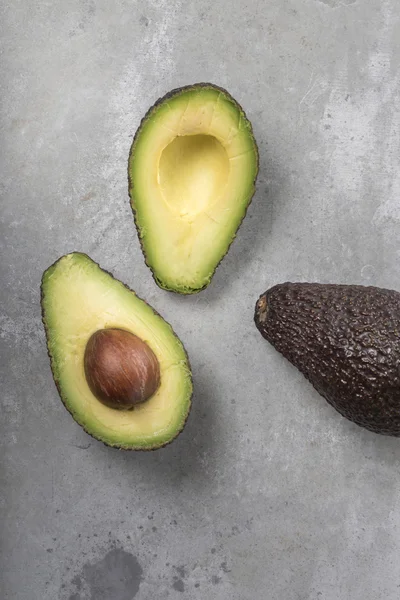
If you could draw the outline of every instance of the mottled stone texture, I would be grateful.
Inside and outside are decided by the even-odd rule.
[[[0,152],[1,230],[1,479],[0,491],[2,600],[354,600],[398,600],[400,593],[400,440],[375,435],[346,421],[318,395],[304,378],[260,336],[253,323],[254,300],[267,288],[286,280],[365,284],[400,290],[400,3],[396,0],[213,0],[182,0],[26,2],[16,0],[0,6],[1,74]],[[77,249],[87,253],[135,290],[170,321],[190,353],[196,390],[193,410],[184,433],[167,449],[148,454],[126,453],[106,448],[88,437],[73,421],[60,402],[51,377],[40,318],[39,284],[42,271],[61,254]],[[258,190],[235,242],[207,290],[195,297],[178,297],[158,289],[144,263],[132,219],[127,192],[127,157],[134,132],[148,106],[170,89],[197,81],[210,81],[224,87],[241,103],[253,124],[260,151]]]

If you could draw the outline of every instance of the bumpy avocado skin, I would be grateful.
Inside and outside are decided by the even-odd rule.
[[[42,322],[46,337],[46,346],[54,382],[61,400],[64,406],[75,421],[75,416],[70,408],[66,397],[58,379],[55,374],[54,361],[49,346],[48,328],[44,306],[44,298],[43,285],[46,275],[53,270],[56,266],[65,256],[61,256],[43,272],[41,281],[40,296]],[[99,438],[80,423],[78,423],[87,434],[98,441],[102,442],[105,446],[115,448],[121,450],[149,452],[157,450],[167,446],[173,442],[182,432],[187,422],[191,410],[193,390],[189,400],[189,404],[187,412],[179,428],[176,432],[175,436],[164,443],[145,447],[111,443]],[[79,254],[86,257],[93,262],[113,279],[116,279],[112,273],[104,269],[86,254],[75,250],[72,254]],[[181,343],[185,353],[188,366],[191,374],[191,367],[188,355],[186,349],[181,341]],[[135,292],[124,283],[120,281],[129,292],[134,294],[139,298]],[[161,316],[153,307],[149,307],[157,316]],[[177,337],[170,324],[171,333]],[[141,301],[150,306],[146,301],[140,298]]]
[[[352,285],[327,285],[311,283],[285,283],[274,286],[261,296],[256,304],[255,323],[261,334],[296,367],[300,370],[322,396],[344,417],[373,432],[386,435],[400,436],[400,293],[385,289]]]
[[[142,252],[144,257],[145,263],[150,269],[155,283],[162,289],[184,295],[191,295],[199,293],[208,287],[217,269],[228,252],[246,215],[256,189],[256,184],[259,168],[259,157],[258,146],[254,136],[251,123],[248,119],[243,108],[231,95],[226,89],[209,82],[200,82],[173,89],[157,100],[148,110],[142,119],[133,139],[128,160],[128,188],[130,199],[130,204]],[[148,119],[152,117],[158,107],[172,98],[190,90],[199,90],[204,88],[211,88],[219,91],[230,100],[233,104],[237,106],[241,114],[246,121],[250,133],[252,138],[256,159],[256,170],[253,182],[247,202],[244,206],[243,215],[234,235],[230,240],[227,250],[221,257],[210,277],[207,283],[200,287],[187,288],[183,289],[169,286],[160,279],[154,271],[153,267],[148,261],[143,241],[142,231],[137,218],[135,203],[135,187],[130,174],[130,164],[134,159],[137,142],[143,126]]]

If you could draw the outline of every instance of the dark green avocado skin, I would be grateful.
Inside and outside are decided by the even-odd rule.
[[[261,334],[297,368],[301,371],[317,390],[341,415],[373,432],[393,436],[400,436],[400,293],[390,290],[364,286],[305,283],[284,283],[272,287],[260,297],[256,305],[255,322]]]

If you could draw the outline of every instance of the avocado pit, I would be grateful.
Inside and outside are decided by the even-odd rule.
[[[90,389],[97,399],[110,408],[128,410],[150,398],[157,390],[160,384],[160,366],[157,358],[151,348],[141,339],[128,331],[116,328],[100,329],[91,335],[87,343],[84,356],[84,367],[86,379]]]

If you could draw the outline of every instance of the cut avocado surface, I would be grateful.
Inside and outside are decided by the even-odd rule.
[[[89,434],[109,445],[127,449],[148,450],[158,448],[172,441],[184,427],[191,406],[192,384],[190,366],[184,347],[167,322],[125,285],[103,270],[84,253],[72,253],[61,258],[44,272],[42,280],[42,312],[53,376],[64,404],[73,417]],[[156,393],[145,402],[128,411],[115,410],[101,403],[92,393],[85,377],[84,362],[85,349],[88,341],[94,332],[109,328],[122,329],[134,334],[146,343],[154,353],[160,365],[161,381]]]
[[[211,84],[196,84],[172,91],[157,102],[144,117],[132,143],[128,168],[130,197],[136,225],[147,264],[151,269],[158,285],[165,289],[185,294],[198,292],[209,284],[215,270],[227,251],[245,214],[254,192],[258,166],[258,152],[251,125],[242,109],[226,90]]]

